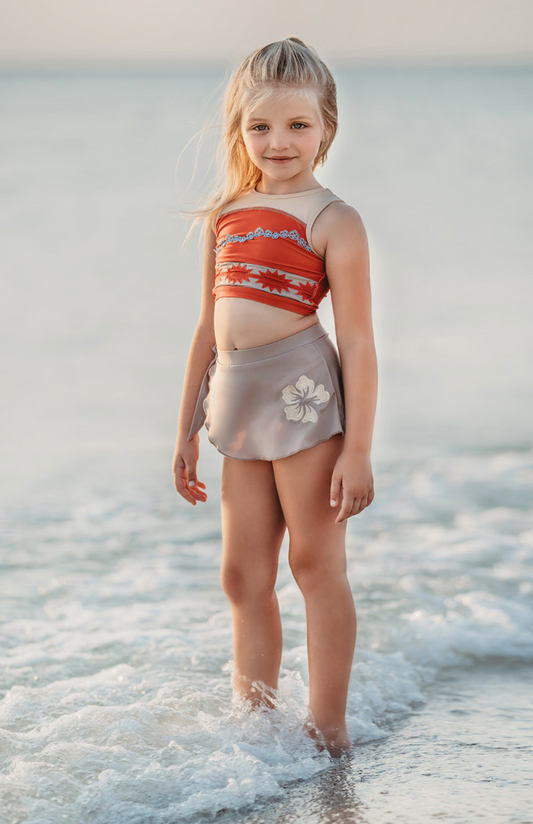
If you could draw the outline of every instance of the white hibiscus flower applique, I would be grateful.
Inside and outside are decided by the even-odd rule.
[[[315,382],[303,374],[298,380],[295,385],[288,385],[282,391],[282,396],[283,400],[287,405],[284,409],[287,419],[289,420],[315,423],[318,419],[318,413],[315,407],[327,403],[330,398],[330,394],[321,383],[315,389]]]

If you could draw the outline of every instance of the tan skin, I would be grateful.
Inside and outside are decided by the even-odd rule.
[[[282,648],[281,620],[274,588],[281,542],[287,528],[290,537],[289,564],[306,603],[309,668],[309,731],[323,740],[333,755],[351,748],[345,722],[347,694],[356,636],[356,614],[346,572],[345,535],[347,519],[362,512],[375,498],[370,455],[377,391],[377,369],[372,327],[368,248],[365,230],[357,211],[339,201],[329,205],[316,220],[310,242],[326,263],[345,389],[346,432],[294,455],[276,461],[242,461],[225,457],[223,462],[221,510],[223,531],[222,584],[232,607],[235,667],[234,689],[253,703],[269,703],[268,694],[277,690]],[[317,322],[316,314],[303,316],[278,308],[238,298],[213,299],[216,237],[209,226],[205,234],[201,314],[191,347],[184,383],[173,466],[176,490],[193,506],[206,500],[205,484],[198,480],[196,470],[199,453],[199,436],[187,440],[198,392],[215,343],[220,350],[259,346],[291,335]],[[263,174],[257,190],[272,195],[321,188],[311,170],[324,132],[317,108],[301,93],[282,95],[278,93],[243,114],[242,139],[251,158]],[[262,682],[263,690],[255,689],[253,682]]]

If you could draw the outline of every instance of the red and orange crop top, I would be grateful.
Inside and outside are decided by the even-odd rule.
[[[328,189],[321,188],[293,194],[277,195],[265,194],[252,190],[224,207],[216,222],[216,262],[214,300],[224,297],[236,297],[249,299],[282,308],[303,315],[313,314],[329,290],[324,259],[315,252],[310,241],[312,227],[317,217],[330,203],[341,200]]]

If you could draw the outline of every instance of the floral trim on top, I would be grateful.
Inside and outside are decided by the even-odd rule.
[[[260,226],[252,232],[249,232],[245,235],[226,235],[223,241],[215,248],[215,255],[218,255],[219,251],[228,243],[242,243],[249,240],[253,240],[256,237],[263,237],[275,239],[283,238],[284,239],[288,238],[297,242],[299,246],[313,253],[313,251],[307,242],[299,234],[296,230],[283,230],[279,232],[274,232],[271,230],[263,230]]]

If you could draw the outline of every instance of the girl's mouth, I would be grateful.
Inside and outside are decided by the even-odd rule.
[[[296,159],[293,157],[289,157],[281,156],[279,157],[268,157],[267,159],[275,163],[277,163],[281,164],[289,162],[293,159]]]

